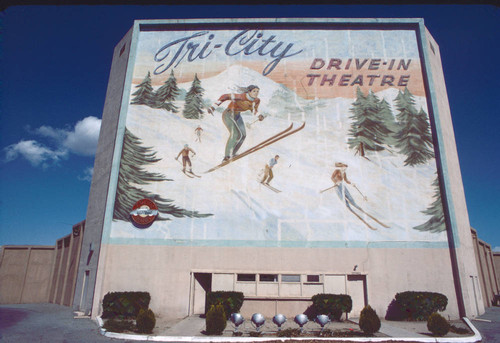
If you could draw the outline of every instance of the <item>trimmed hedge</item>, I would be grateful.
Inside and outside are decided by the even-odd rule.
[[[103,304],[103,311],[102,318],[114,318],[118,317],[123,318],[136,318],[141,309],[146,310],[148,309],[151,298],[149,292],[109,292],[104,296],[102,306]]]
[[[239,313],[242,306],[244,300],[244,296],[242,292],[224,291],[217,291],[213,292],[208,292],[206,299],[206,311],[212,307],[219,304],[223,306],[226,318],[229,318],[232,313]]]
[[[447,297],[443,294],[431,292],[424,292],[406,291],[408,292],[397,293],[395,297],[395,301],[406,314],[406,318],[409,320],[422,321],[426,321],[432,313],[439,311],[443,311],[446,309],[448,301]]]
[[[328,315],[331,319],[339,321],[343,313],[349,313],[352,309],[352,300],[350,296],[345,294],[325,294],[317,294],[312,297],[313,306],[315,314],[321,314]]]

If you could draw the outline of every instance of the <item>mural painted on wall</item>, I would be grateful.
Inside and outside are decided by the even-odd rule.
[[[420,58],[415,31],[409,30],[264,30],[140,31],[130,89],[111,239],[148,239],[160,244],[251,246],[352,246],[359,242],[446,242],[446,231]],[[158,206],[159,218],[147,229],[139,230],[130,224],[130,212],[134,203],[143,197],[153,200]]]

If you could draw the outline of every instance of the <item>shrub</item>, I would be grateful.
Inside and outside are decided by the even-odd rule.
[[[300,329],[296,328],[288,328],[277,332],[277,336],[280,337],[299,337],[301,334]]]
[[[135,329],[135,325],[133,321],[123,320],[113,319],[109,319],[104,323],[103,328],[108,331],[110,332],[114,332],[121,333],[127,331],[134,331]]]
[[[104,296],[102,306],[103,304],[103,311],[102,318],[114,318],[118,317],[125,318],[136,318],[141,309],[148,310],[151,297],[148,292],[109,292]]]
[[[206,315],[206,333],[209,335],[221,335],[226,327],[227,323],[224,308],[221,304],[217,305],[212,305]]]
[[[244,297],[242,292],[218,291],[215,292],[208,292],[207,295],[206,309],[210,309],[212,305],[213,306],[220,304],[223,306],[226,318],[229,318],[232,313],[238,313],[241,308],[243,303]]]
[[[450,325],[450,332],[452,332],[456,334],[464,335],[466,334],[470,334],[470,331],[467,329],[462,327],[458,327],[454,325]]]
[[[318,314],[323,314],[328,315],[331,319],[339,321],[343,313],[349,313],[352,309],[352,300],[350,296],[345,294],[315,294],[312,298],[314,308],[314,312]]]
[[[374,310],[369,306],[364,307],[360,315],[359,321],[359,325],[361,329],[365,334],[372,335],[380,330],[381,324],[380,320],[375,310]]]
[[[435,312],[430,315],[427,322],[427,327],[430,332],[435,336],[439,336],[440,337],[445,335],[449,332],[450,328],[450,324],[448,322],[444,317],[439,314]]]
[[[137,317],[136,321],[137,331],[140,333],[152,333],[156,323],[156,321],[154,313],[152,310],[148,309],[147,310],[141,309],[138,314]]]
[[[394,298],[388,306],[385,318],[386,320],[397,321],[402,321],[406,319],[407,319],[407,314],[404,309],[403,310],[401,306]]]
[[[445,311],[448,301],[447,297],[443,294],[430,292],[420,292],[406,291],[408,292],[396,293],[395,300],[406,313],[407,319],[420,321],[427,320],[430,315],[434,312],[441,311]]]

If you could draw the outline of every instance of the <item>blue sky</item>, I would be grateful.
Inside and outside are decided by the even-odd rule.
[[[30,244],[53,245],[56,239],[70,233],[73,225],[85,219],[90,186],[90,178],[114,47],[132,26],[135,19],[246,17],[271,17],[410,18],[421,17],[440,47],[471,225],[478,230],[479,237],[500,251],[500,234],[498,227],[500,220],[500,154],[498,150],[497,131],[500,126],[499,75],[500,48],[497,42],[500,29],[500,8],[491,6],[462,5],[390,6],[221,6],[14,6],[0,13],[1,26],[0,47],[0,175],[0,244]]]

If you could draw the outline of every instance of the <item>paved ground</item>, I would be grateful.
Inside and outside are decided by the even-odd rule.
[[[129,343],[137,341],[114,339],[102,336],[99,331],[96,323],[88,319],[74,319],[72,308],[51,304],[24,304],[22,305],[0,305],[0,342],[11,342],[20,343],[29,342],[58,343],[118,342]],[[488,343],[500,342],[500,307],[488,308],[486,313],[477,320],[471,321],[479,330],[483,337],[483,342]],[[427,331],[424,323],[408,323],[397,324],[383,321],[381,332],[391,336],[406,337],[422,337]],[[192,330],[198,334],[204,325],[204,320],[196,317],[192,317],[168,327],[155,327],[155,335],[179,335],[186,330]],[[226,335],[230,335],[233,327],[229,324]],[[312,322],[306,325],[317,325]],[[356,325],[345,323],[341,325]]]
[[[500,342],[500,307],[491,307],[486,310],[486,313],[477,318],[480,319],[486,320],[488,321],[473,320],[471,321],[474,326],[480,331],[483,338],[483,342],[491,343]]]
[[[52,304],[24,304],[20,305],[0,305],[0,342],[17,343],[30,343],[34,342],[53,343],[79,343],[102,342],[133,342],[131,341],[118,340],[105,337],[100,334],[96,323],[88,319],[73,319],[73,312],[71,308]]]

